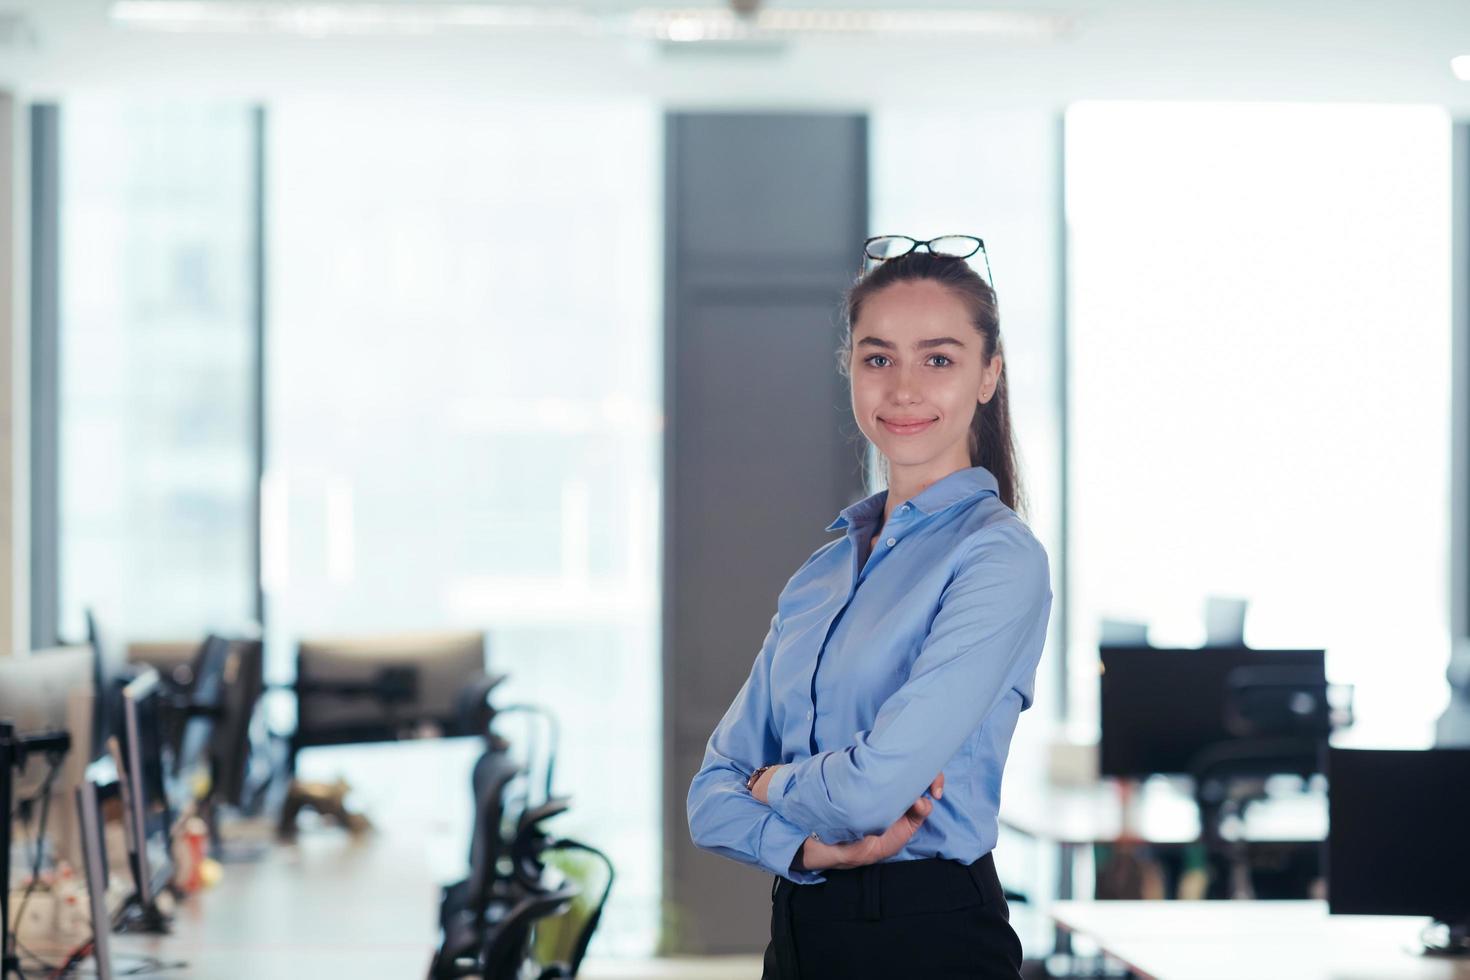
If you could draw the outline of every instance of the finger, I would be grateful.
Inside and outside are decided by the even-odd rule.
[[[942,771],[930,785],[929,791],[935,799],[942,799],[943,791],[945,780],[944,774]]]
[[[921,822],[932,812],[933,806],[932,802],[924,798],[920,798],[905,812],[904,819]]]

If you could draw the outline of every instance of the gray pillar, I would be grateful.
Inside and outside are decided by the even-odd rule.
[[[25,289],[26,249],[21,230],[25,225],[26,161],[24,149],[26,145],[18,100],[10,93],[0,92],[0,554],[6,557],[0,564],[0,657],[28,649],[28,618],[29,555],[27,461],[28,436],[27,377],[29,340],[26,319],[27,298]]]
[[[684,801],[709,737],[748,674],[770,621],[780,589],[808,555],[832,536],[823,531],[839,510],[863,494],[860,445],[845,382],[836,372],[841,293],[857,271],[867,224],[866,118],[853,115],[677,113],[666,121],[665,473],[663,601],[664,755],[664,951],[698,953],[759,952],[769,936],[770,875],[696,849],[690,840]]]
[[[38,103],[30,108],[30,292],[29,437],[30,544],[28,565],[30,584],[30,641],[33,648],[49,647],[59,642],[59,523],[60,501],[59,436],[60,204],[60,107]]]

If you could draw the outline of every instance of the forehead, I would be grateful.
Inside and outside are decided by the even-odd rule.
[[[901,343],[948,335],[966,341],[975,331],[967,308],[962,300],[946,287],[929,279],[894,283],[873,294],[863,303],[858,320],[853,326],[853,337],[855,341],[864,336],[872,336]]]

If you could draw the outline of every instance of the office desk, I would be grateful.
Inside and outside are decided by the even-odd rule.
[[[1114,842],[1126,838],[1154,844],[1189,844],[1200,838],[1199,813],[1187,780],[1155,778],[1142,783],[1133,794],[1126,820],[1122,795],[1115,781],[1101,781],[1085,787],[1060,787],[1044,783],[1008,785],[1003,793],[999,819],[1007,826],[1030,837],[1076,845]],[[1285,792],[1254,803],[1247,809],[1245,822],[1239,833],[1241,839],[1260,841],[1319,841],[1325,839],[1327,828],[1327,799],[1324,792]]]
[[[1325,902],[1159,902],[1119,901],[1111,902],[1059,902],[1051,907],[1051,918],[1061,928],[1092,939],[1104,952],[1147,980],[1437,980],[1470,980],[1470,961],[1424,957],[1411,952],[1427,919],[1372,916],[1328,916]]]
[[[1059,899],[1074,897],[1073,867],[1078,848],[1128,839],[1158,845],[1185,845],[1199,840],[1200,830],[1197,808],[1186,780],[1155,778],[1142,783],[1134,793],[1126,819],[1120,789],[1114,781],[1102,781],[1083,787],[1057,787],[1034,775],[1019,775],[1012,780],[1008,766],[999,815],[1000,824],[1035,840],[1057,844],[1061,854],[1057,886]],[[1250,805],[1239,839],[1264,842],[1314,842],[1324,840],[1327,832],[1327,803],[1325,793],[1289,793]]]

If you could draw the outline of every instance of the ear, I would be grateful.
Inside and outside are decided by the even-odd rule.
[[[996,354],[982,370],[981,386],[976,400],[983,405],[993,398],[1003,366],[1002,354]]]

